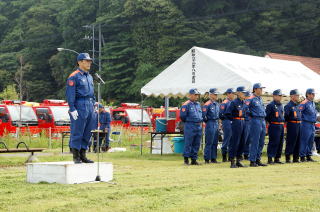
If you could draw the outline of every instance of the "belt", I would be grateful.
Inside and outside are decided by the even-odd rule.
[[[192,122],[188,121],[185,123],[191,123],[201,125],[203,123],[201,122]]]
[[[290,123],[301,123],[301,121],[287,121]]]
[[[235,117],[232,119],[240,120],[244,120],[244,118],[239,117]]]
[[[285,123],[283,122],[271,122],[271,124],[283,125]]]
[[[94,99],[90,97],[76,97],[76,100],[74,101],[91,101]]]

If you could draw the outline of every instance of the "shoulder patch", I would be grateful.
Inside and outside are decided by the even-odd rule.
[[[78,69],[76,70],[72,73],[70,74],[68,78],[69,78],[75,75],[80,72]]]
[[[74,86],[74,81],[72,80],[68,80],[68,85],[70,86]]]
[[[224,110],[223,109],[226,107],[224,105],[220,105],[220,109]]]
[[[182,104],[185,105],[186,105],[190,103],[190,100],[187,100],[187,101]]]
[[[182,112],[185,112],[186,110],[186,108],[182,108]]]

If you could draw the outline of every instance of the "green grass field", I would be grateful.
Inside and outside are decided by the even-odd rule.
[[[181,155],[150,155],[147,151],[147,147],[142,157],[137,149],[132,149],[128,147],[128,151],[123,153],[106,153],[102,154],[102,160],[114,163],[114,180],[110,183],[79,184],[75,185],[43,184],[26,184],[26,170],[24,163],[26,157],[8,156],[0,156],[0,211],[123,211],[255,211],[320,211],[320,162],[312,163],[276,165],[265,167],[229,169],[229,163],[222,163],[214,165],[190,166],[183,165]],[[61,155],[58,148],[48,151],[54,154],[50,156],[39,156],[39,161],[50,161],[71,160],[71,155]],[[89,154],[90,158],[96,159],[96,155]],[[263,161],[267,161],[264,155]]]

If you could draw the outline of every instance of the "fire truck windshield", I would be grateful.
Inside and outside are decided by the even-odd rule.
[[[12,121],[20,121],[20,107],[21,109],[21,121],[33,121],[37,122],[37,118],[35,113],[32,108],[32,107],[27,106],[13,105],[8,105],[7,107]]]
[[[130,122],[134,125],[140,123],[141,123],[141,109],[127,109],[126,111],[128,115]],[[150,124],[151,122],[150,118],[148,114],[144,109],[143,112],[143,123]]]
[[[65,106],[50,106],[50,108],[53,114],[54,120],[59,122],[61,121],[66,122],[70,122],[70,118],[68,113],[69,109],[69,107]]]

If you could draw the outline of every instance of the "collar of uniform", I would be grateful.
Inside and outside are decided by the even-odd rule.
[[[273,101],[273,103],[277,105],[281,105],[281,102],[279,102]]]
[[[291,100],[290,99],[291,104],[296,105],[298,105],[298,102],[294,102]]]
[[[87,75],[88,73],[88,72],[81,70],[83,69],[78,68],[78,69],[82,75]]]

